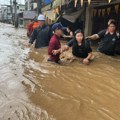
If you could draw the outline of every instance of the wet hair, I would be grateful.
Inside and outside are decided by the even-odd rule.
[[[74,35],[75,37],[77,33],[82,33],[84,37],[84,34],[82,30],[81,29],[77,29],[74,33]]]
[[[70,26],[66,27],[71,31],[72,31],[72,27]]]
[[[116,21],[114,19],[110,19],[108,22],[108,26],[112,24],[114,24],[116,27]]]
[[[84,34],[82,30],[81,29],[77,29],[74,33],[74,37],[76,41],[76,36],[78,33],[82,33],[83,34],[83,38],[82,42],[84,39]]]

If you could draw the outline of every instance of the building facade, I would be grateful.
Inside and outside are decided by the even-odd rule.
[[[5,5],[7,6],[2,6],[0,9],[0,21],[2,22],[11,23],[12,21],[12,17],[11,6],[9,5]]]
[[[25,9],[26,11],[30,11],[37,10],[37,0],[25,0]]]

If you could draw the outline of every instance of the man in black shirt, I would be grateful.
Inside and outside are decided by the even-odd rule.
[[[85,37],[88,38],[89,38],[93,40],[100,39],[99,45],[97,50],[102,53],[106,54],[107,55],[113,55],[117,52],[118,54],[119,51],[116,51],[116,45],[118,40],[120,40],[119,36],[120,38],[120,36],[118,32],[116,30],[116,25],[115,20],[111,19],[108,21],[108,28],[105,30],[100,31],[98,34],[95,34],[91,36]]]
[[[34,30],[29,41],[29,46],[31,46],[35,40],[35,48],[39,48],[48,46],[49,44],[50,39],[52,35],[52,31],[49,26],[46,26],[45,23],[45,18],[41,13],[38,17],[38,22],[39,26]]]

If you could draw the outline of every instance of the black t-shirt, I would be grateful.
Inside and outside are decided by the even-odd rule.
[[[91,49],[89,41],[86,41],[86,40],[82,42],[82,43],[79,47],[78,42],[74,39],[73,39],[66,44],[70,47],[72,47],[72,54],[77,57],[86,58],[88,55],[88,53],[92,52],[92,49]]]
[[[108,33],[106,30],[104,30],[100,32],[99,31],[98,35],[100,39],[98,50],[103,53],[104,53],[108,55],[114,55],[115,51],[116,44],[119,39],[119,34],[116,33],[116,32],[113,34]]]
[[[48,46],[49,44],[50,39],[52,36],[52,31],[50,27],[45,25],[41,28],[39,25],[35,30],[34,30],[31,36],[29,43],[34,44],[32,43],[36,40],[35,44],[35,48],[39,48]]]

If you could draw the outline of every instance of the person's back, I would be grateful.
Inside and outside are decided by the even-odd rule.
[[[34,30],[34,32],[36,36],[33,36],[37,38],[36,39],[35,48],[39,48],[48,46],[51,36],[49,32],[49,28],[50,30],[49,26],[44,25],[42,28],[39,26]],[[33,35],[34,35],[34,34],[33,33]]]

